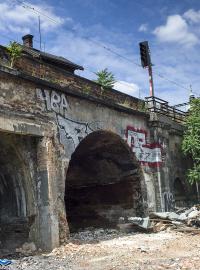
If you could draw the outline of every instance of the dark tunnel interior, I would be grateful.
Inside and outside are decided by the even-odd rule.
[[[84,139],[80,143],[72,155],[67,174],[66,181],[65,201],[66,205],[66,212],[71,232],[81,228],[93,226],[94,227],[113,227],[117,224],[119,217],[126,215],[132,216],[137,214],[141,216],[143,211],[141,201],[141,174],[139,165],[129,147],[121,137],[109,131],[97,131],[90,134]]]
[[[1,151],[0,156],[0,249],[1,253],[13,250],[28,240],[30,227],[27,219],[28,213],[27,199],[28,193],[32,193],[33,191],[27,189],[28,185],[27,184],[30,180],[30,169],[27,162],[28,156],[32,155],[36,146],[34,138],[4,133],[0,133],[0,147]],[[32,154],[30,154],[32,150]]]

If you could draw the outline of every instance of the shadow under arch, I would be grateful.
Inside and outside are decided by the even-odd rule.
[[[198,203],[198,196],[197,191],[196,184],[191,185],[182,179],[178,177],[176,177],[174,181],[173,189],[174,191],[175,206],[178,207],[190,207],[197,203]]]
[[[139,163],[136,159],[134,154],[131,150],[126,142],[118,135],[110,131],[100,130],[91,133],[81,141],[72,155],[69,165],[66,177],[65,202],[66,206],[66,212],[69,225],[70,231],[74,231],[80,228],[89,227],[113,227],[118,223],[119,217],[123,217],[139,215],[140,216],[144,214],[142,192],[141,188],[142,174]]]
[[[36,169],[34,167],[36,156],[36,138],[8,133],[0,132],[0,147],[1,151],[0,158],[0,234],[1,238],[0,247],[1,253],[9,251],[10,252],[14,252],[16,247],[18,247],[29,239],[30,235],[30,228],[33,222],[29,218],[34,216],[36,213],[36,204],[34,180]]]

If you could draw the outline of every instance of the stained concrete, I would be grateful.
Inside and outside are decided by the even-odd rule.
[[[0,131],[3,137],[2,146],[4,150],[10,147],[15,150],[6,150],[5,157],[1,153],[0,162],[1,168],[5,162],[7,168],[12,168],[11,175],[19,176],[23,188],[18,195],[19,201],[23,201],[23,208],[27,211],[19,215],[28,224],[23,240],[36,242],[36,246],[46,250],[54,248],[65,241],[69,235],[69,228],[103,224],[107,226],[115,224],[120,216],[141,215],[153,210],[162,211],[173,207],[176,194],[174,182],[178,177],[185,186],[186,181],[185,174],[190,162],[184,161],[180,148],[184,128],[182,124],[174,122],[171,118],[149,113],[142,109],[145,102],[111,89],[102,90],[100,85],[45,63],[40,63],[40,59],[28,58],[23,55],[13,70],[5,66],[6,56],[0,67]],[[16,187],[12,184],[12,190],[10,203],[16,201]],[[12,208],[11,215],[15,216],[16,208]],[[4,218],[4,211],[2,207],[0,218]],[[5,134],[9,134],[12,139],[9,142]],[[1,198],[7,197],[5,190]],[[24,201],[21,194],[24,189]],[[14,183],[10,179],[6,183]]]

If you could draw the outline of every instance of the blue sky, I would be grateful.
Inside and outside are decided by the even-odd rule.
[[[195,94],[200,95],[199,85],[200,81],[200,55],[199,51],[200,43],[200,0],[97,0],[71,0],[43,1],[31,0],[23,5],[15,0],[0,0],[0,28],[1,32],[0,39],[0,44],[8,44],[11,39],[21,42],[21,38],[24,34],[31,33],[35,38],[34,45],[37,49],[39,45],[38,22],[38,11],[46,15],[51,19],[41,15],[42,40],[46,51],[63,56],[85,67],[85,71],[78,71],[78,75],[92,79],[96,78],[93,72],[106,68],[113,72],[117,80],[115,88],[137,97],[144,97],[149,95],[148,72],[135,64],[140,64],[138,42],[148,39],[151,51],[154,73],[155,95],[168,101],[172,104],[184,102],[188,100],[190,84]],[[128,61],[104,49],[103,45],[131,60]],[[23,8],[27,4],[33,8]],[[183,86],[183,88],[176,85],[176,83]],[[103,44],[101,48],[97,43]]]

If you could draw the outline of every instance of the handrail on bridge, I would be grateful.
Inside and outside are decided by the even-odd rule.
[[[149,112],[153,112],[164,115],[171,118],[173,120],[181,123],[185,122],[185,118],[187,113],[176,108],[172,106],[169,106],[169,103],[166,101],[162,99],[152,96],[148,97],[146,97],[145,100],[147,109]]]

